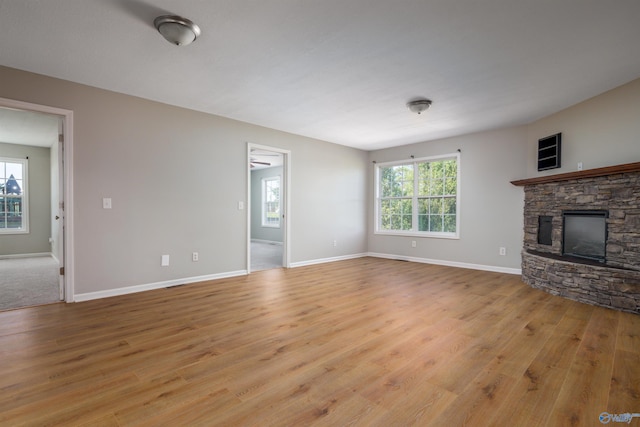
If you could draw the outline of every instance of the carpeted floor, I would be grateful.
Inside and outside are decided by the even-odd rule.
[[[35,257],[32,258],[0,259],[0,310],[4,310],[22,307],[51,303],[59,301],[58,262],[50,257]]]
[[[251,241],[251,271],[255,271],[279,268],[283,267],[283,246],[280,244],[274,244],[262,242],[255,242]]]

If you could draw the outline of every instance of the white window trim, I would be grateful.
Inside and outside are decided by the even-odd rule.
[[[23,176],[22,181],[22,205],[23,219],[21,228],[0,228],[0,234],[4,235],[21,234],[29,234],[29,219],[30,213],[29,208],[28,165],[28,159],[20,158],[0,157],[0,162],[17,163],[21,163]]]
[[[374,235],[380,235],[397,236],[420,237],[448,239],[460,239],[460,228],[461,186],[461,160],[460,152],[435,156],[417,158],[413,158],[409,161],[403,160],[380,163],[375,163],[374,184],[375,191],[374,204]],[[381,229],[380,224],[381,219],[379,210],[380,208],[380,169],[386,167],[419,163],[429,161],[433,161],[456,158],[457,166],[456,213],[456,233],[401,230],[385,230]],[[417,213],[416,198],[414,197],[414,202],[413,211]],[[413,178],[417,177],[416,173]]]
[[[281,217],[278,218],[278,223],[276,224],[267,223],[265,220],[266,216],[265,204],[266,204],[265,198],[266,186],[266,182],[269,181],[277,180],[280,191],[281,193],[281,178],[280,174],[275,176],[263,177],[261,180],[261,226],[267,228],[281,228]],[[278,202],[280,211],[282,210],[282,198],[280,193]]]

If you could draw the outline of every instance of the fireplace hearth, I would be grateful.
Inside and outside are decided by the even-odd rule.
[[[511,184],[524,186],[525,194],[524,219],[524,239],[522,255],[522,278],[525,283],[553,294],[583,302],[636,313],[640,313],[640,162],[624,165],[515,181]]]

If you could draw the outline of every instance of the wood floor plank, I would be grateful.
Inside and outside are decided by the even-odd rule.
[[[606,410],[610,391],[615,352],[617,325],[619,314],[611,310],[594,310],[588,325],[561,389],[550,416],[549,421],[553,425],[561,425],[574,426],[594,424],[600,413]]]
[[[636,352],[640,347],[640,324],[638,321],[638,316],[631,313],[621,313],[619,316],[618,332],[617,337],[617,347],[621,350],[632,352]]]
[[[297,268],[264,271],[245,276],[211,281],[74,304],[58,304],[0,312],[0,425],[131,426],[185,425],[310,426],[422,426],[495,425],[542,426],[597,425],[600,412],[620,413],[636,411],[640,404],[640,316],[577,303],[530,288],[513,275],[373,258],[363,258]]]
[[[640,413],[640,410],[635,408],[640,408],[640,355],[636,353],[621,350],[616,352],[613,371],[611,381],[611,389],[609,397],[609,401],[606,409],[608,413],[618,414],[630,412],[636,413]]]

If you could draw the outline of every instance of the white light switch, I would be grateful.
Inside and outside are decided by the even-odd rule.
[[[161,266],[169,266],[170,255],[162,255],[161,262]]]
[[[104,198],[102,199],[103,205],[103,209],[111,209],[112,207],[112,199],[110,198]]]
[[[244,208],[244,203],[243,201],[239,201],[238,204],[238,210],[243,210]]]

